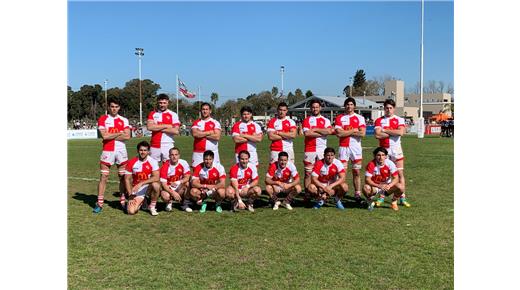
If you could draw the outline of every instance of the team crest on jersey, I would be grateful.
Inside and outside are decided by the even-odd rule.
[[[147,164],[145,164],[144,167],[145,170],[149,170],[150,168],[151,167]]]
[[[216,173],[212,173],[212,177],[216,177],[218,175]]]

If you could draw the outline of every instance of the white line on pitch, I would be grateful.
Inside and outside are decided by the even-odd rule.
[[[68,177],[68,179],[80,180],[85,181],[99,181],[99,179],[90,178],[74,177]],[[112,183],[119,183],[119,181],[109,180],[107,180],[107,182]]]

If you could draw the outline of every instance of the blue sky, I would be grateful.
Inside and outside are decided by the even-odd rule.
[[[125,82],[138,76],[138,62],[134,52],[135,46],[144,48],[142,75],[162,85],[162,91],[175,92],[175,74],[184,81],[190,90],[195,91],[201,86],[203,100],[212,92],[219,92],[221,102],[231,98],[245,97],[252,93],[281,86],[280,65],[285,65],[284,92],[293,91],[297,88],[310,89],[317,95],[338,95],[358,68],[364,69],[367,78],[389,75],[405,81],[406,89],[414,87],[419,78],[420,42],[420,2],[399,2],[180,2],[68,2],[68,83],[75,91],[85,84],[102,84],[105,78],[109,80],[109,87],[123,87]],[[425,2],[424,76],[425,84],[430,80],[443,81],[446,85],[453,82],[453,2]]]

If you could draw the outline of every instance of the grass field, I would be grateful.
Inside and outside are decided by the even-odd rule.
[[[181,212],[178,207],[172,212],[164,212],[164,202],[158,204],[159,216],[153,217],[146,212],[140,212],[135,216],[127,216],[119,208],[118,198],[112,194],[118,188],[115,182],[108,183],[103,213],[96,215],[91,212],[97,197],[98,162],[101,148],[101,140],[69,140],[68,148],[68,287],[74,289],[119,288],[138,289],[167,288],[255,288],[270,289],[274,288],[429,289],[453,289],[454,185],[453,140],[444,138],[427,138],[420,140],[408,135],[402,141],[406,158],[407,196],[413,207],[394,212],[386,205],[371,212],[359,207],[349,198],[346,203],[347,211],[340,211],[331,206],[315,210],[297,206],[292,213],[283,208],[275,212],[268,205],[265,197],[256,204],[257,211],[252,214],[248,212],[231,213],[226,203],[222,214],[217,214],[212,206],[206,214]],[[219,146],[222,163],[228,172],[233,158],[233,145],[230,137],[224,137]],[[263,186],[270,143],[265,139],[258,147],[260,162],[259,172]],[[191,161],[192,137],[178,137],[176,145],[182,149],[181,158]],[[303,137],[295,140],[296,165],[302,175]],[[377,143],[371,135],[363,140],[365,165]],[[132,139],[127,145],[129,156],[135,156],[135,145],[142,139]],[[329,138],[329,144],[337,149],[337,138]],[[109,180],[117,181],[114,169]],[[351,173],[347,177],[351,189]]]

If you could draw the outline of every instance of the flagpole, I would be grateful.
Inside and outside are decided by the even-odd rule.
[[[199,105],[200,107],[200,102],[201,88],[199,84],[198,91],[198,99]],[[201,113],[199,109],[199,118],[201,118]]]
[[[178,75],[176,75],[176,110],[177,116],[179,112],[178,111],[178,93],[179,89],[178,86],[179,82]]]
[[[424,51],[423,53],[424,39],[424,0],[422,0],[421,3],[421,34],[420,57],[420,103],[418,123],[417,125],[418,131],[418,138],[420,139],[424,138],[424,128],[423,105],[423,67]]]

